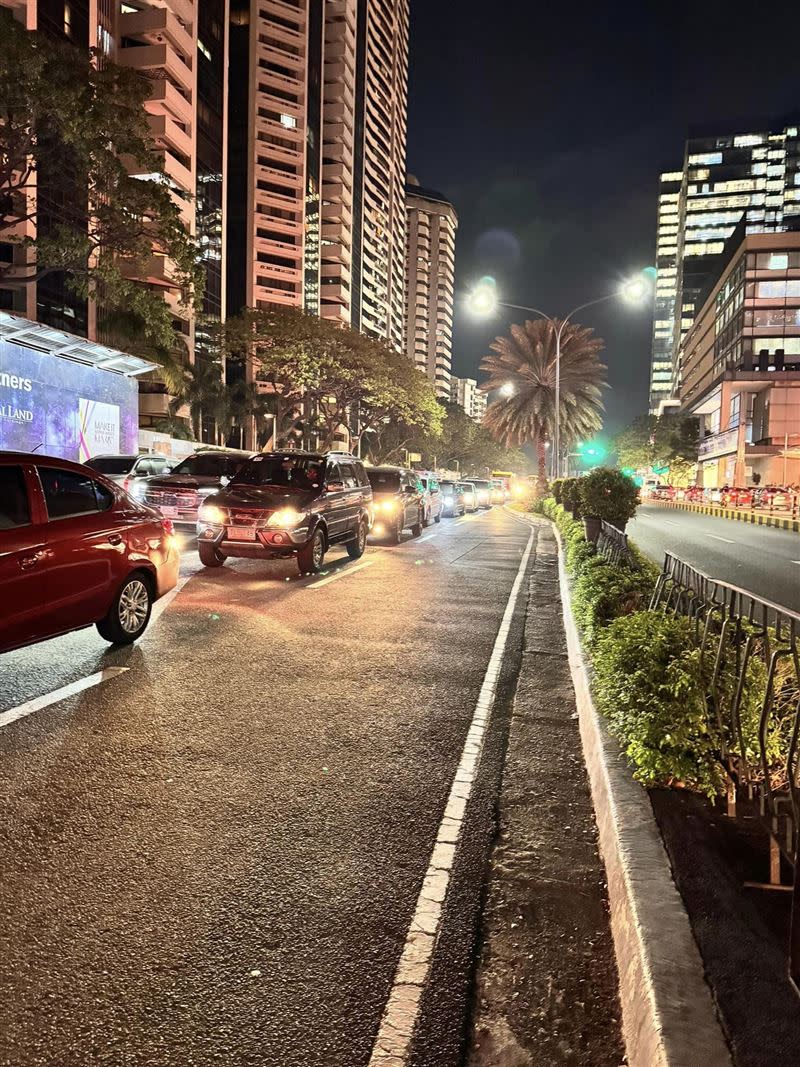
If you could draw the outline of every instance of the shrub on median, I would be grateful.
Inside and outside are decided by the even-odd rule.
[[[585,560],[574,586],[572,599],[575,619],[590,647],[599,635],[600,631],[615,619],[644,609],[648,606],[654,587],[654,580],[651,574],[634,566],[610,563],[600,556]]]
[[[682,784],[713,797],[721,787],[722,773],[718,758],[721,741],[711,723],[706,700],[706,687],[699,649],[695,646],[692,625],[687,619],[642,610],[615,620],[598,636],[593,650],[594,692],[598,708],[608,721],[610,730],[621,743],[634,771],[634,777],[645,786]]]

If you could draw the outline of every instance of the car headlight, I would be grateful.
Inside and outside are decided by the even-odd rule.
[[[397,505],[395,500],[386,500],[385,501],[379,502],[377,506],[379,510],[386,513],[390,513],[395,510]]]
[[[290,507],[277,510],[270,515],[267,521],[268,526],[287,528],[293,528],[299,525],[306,517],[307,513],[299,511]]]
[[[226,514],[224,510],[216,505],[204,504],[199,508],[198,517],[199,521],[215,525],[224,525],[226,521]]]

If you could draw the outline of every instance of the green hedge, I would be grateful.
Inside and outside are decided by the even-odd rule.
[[[542,501],[540,509],[559,529],[564,547],[566,568],[571,577],[573,614],[592,662],[594,699],[632,764],[634,776],[646,786],[679,784],[713,797],[722,787],[723,775],[720,754],[725,747],[739,748],[739,738],[722,735],[716,716],[708,712],[713,657],[702,658],[689,620],[646,610],[660,570],[632,544],[630,562],[618,564],[607,562],[585,539],[583,525],[551,498]],[[769,720],[766,737],[768,762],[778,775],[785,761],[798,694],[791,663],[782,660],[776,675],[774,691],[779,712]],[[741,695],[739,712],[744,753],[751,767],[759,766],[758,725],[766,684],[766,669],[759,659],[752,660]],[[718,697],[723,710],[731,706],[736,691],[735,655],[730,656],[718,682]]]

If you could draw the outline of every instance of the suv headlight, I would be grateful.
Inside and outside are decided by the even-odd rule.
[[[307,517],[307,513],[299,511],[290,507],[286,507],[278,510],[271,514],[267,521],[267,525],[272,527],[293,528],[299,525]]]
[[[225,511],[216,505],[204,504],[199,508],[198,517],[199,521],[215,525],[224,525],[227,517]]]

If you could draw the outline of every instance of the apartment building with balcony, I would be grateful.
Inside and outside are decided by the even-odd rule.
[[[230,0],[230,71],[229,112],[227,297],[229,308],[293,306],[387,339],[401,349],[404,335],[405,243],[405,198],[404,194],[408,32],[408,0]]]
[[[422,187],[414,176],[410,175],[406,187],[407,229],[406,264],[406,329],[405,348],[407,356],[434,384],[437,397],[446,399],[451,397],[451,366],[455,276],[455,241],[458,222],[455,210],[442,194]]]
[[[475,379],[450,376],[450,401],[463,409],[465,413],[476,422],[481,423],[486,410],[487,400],[486,394],[480,390]]]
[[[800,232],[748,234],[744,221],[730,241],[722,267],[699,300],[696,317],[681,345],[675,384],[682,411],[701,419],[698,481],[705,486],[800,483]]]
[[[726,242],[744,216],[747,234],[800,230],[800,128],[793,124],[765,130],[692,138],[685,144],[682,170],[662,174],[659,195],[656,301],[652,348],[650,406],[654,414],[670,395],[668,383],[677,361],[680,347],[699,309],[699,298],[710,277],[716,273]]]

